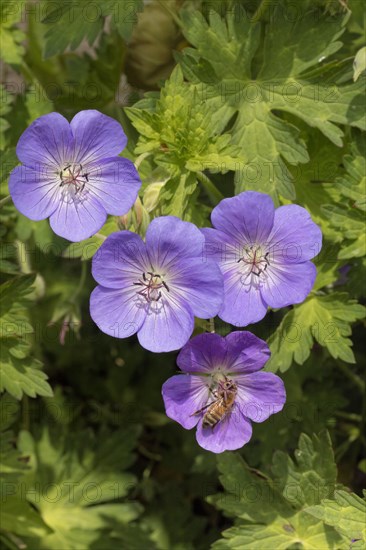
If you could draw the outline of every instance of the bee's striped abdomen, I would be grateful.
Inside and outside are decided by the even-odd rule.
[[[213,403],[206,413],[203,418],[203,422],[202,424],[203,428],[210,428],[208,427],[214,428],[215,425],[225,417],[227,413],[231,408],[225,406],[221,403]]]
[[[211,392],[216,398],[216,400],[206,405],[197,411],[190,415],[191,416],[197,415],[206,410],[202,420],[202,428],[209,428],[213,429],[219,422],[223,420],[232,409],[234,405],[237,392],[237,387],[235,383],[225,377],[225,382],[219,381],[217,390]]]

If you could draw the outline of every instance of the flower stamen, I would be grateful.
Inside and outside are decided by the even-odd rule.
[[[244,248],[244,255],[236,263],[242,262],[247,265],[250,266],[250,270],[248,274],[252,274],[258,277],[265,272],[270,263],[268,258],[269,252],[263,254],[260,246],[253,246],[248,247]]]
[[[60,187],[67,185],[74,185],[75,189],[75,193],[82,192],[85,186],[85,183],[89,181],[88,177],[88,173],[83,173],[83,168],[81,164],[73,164],[69,163],[59,173],[60,181],[61,179]]]
[[[142,290],[137,292],[137,294],[143,296],[146,300],[149,303],[153,301],[157,302],[161,299],[162,295],[161,289],[164,288],[167,292],[171,292],[166,282],[163,280],[161,275],[153,272],[142,272],[142,279],[132,284],[145,287]]]

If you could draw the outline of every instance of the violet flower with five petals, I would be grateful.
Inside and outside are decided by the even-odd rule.
[[[215,453],[238,449],[250,440],[252,433],[251,421],[262,422],[282,409],[286,400],[285,388],[281,378],[270,372],[260,372],[271,354],[266,343],[248,331],[234,331],[224,338],[216,334],[208,333],[199,335],[190,340],[179,353],[177,363],[184,374],[179,374],[170,378],[163,384],[162,391],[167,416],[178,422],[187,430],[197,426],[196,438],[200,446]],[[215,403],[220,405],[215,410],[211,408]],[[231,387],[230,392],[225,393],[225,387]],[[224,401],[218,403],[220,396]]]
[[[234,197],[222,200],[212,211],[211,219],[214,228],[202,228],[206,241],[206,255],[218,262],[224,277],[224,303],[218,315],[223,320],[238,327],[259,321],[265,316],[268,307],[279,308],[303,302],[312,289],[316,276],[316,267],[310,260],[320,252],[322,241],[321,230],[312,220],[307,210],[295,204],[283,206],[276,209],[270,196],[259,192],[247,191]]]
[[[102,331],[117,338],[125,338],[137,333],[140,344],[145,348],[154,352],[165,352],[179,349],[187,342],[193,331],[194,325],[194,316],[207,319],[215,316],[221,307],[223,295],[222,273],[216,263],[203,257],[205,238],[196,226],[172,216],[154,218],[147,229],[145,242],[136,234],[129,231],[122,231],[110,235],[93,257],[92,270],[93,277],[99,284],[91,294],[90,311],[92,318]]]
[[[50,218],[50,224],[54,232],[64,238],[74,242],[83,240],[95,234],[104,224],[108,214],[121,215],[127,213],[136,200],[141,181],[133,163],[130,160],[116,156],[126,147],[127,139],[121,126],[117,121],[95,110],[86,110],[76,114],[70,124],[60,113],[51,113],[40,117],[27,128],[18,141],[16,152],[19,159],[23,164],[17,167],[11,172],[9,180],[9,190],[14,203],[18,210],[27,217],[36,221]]]

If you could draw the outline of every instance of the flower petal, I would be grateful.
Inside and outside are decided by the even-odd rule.
[[[231,373],[243,373],[247,374],[258,370],[262,368],[268,360],[270,356],[270,351],[267,343],[248,331],[233,331],[226,336],[227,352],[227,358],[228,368]]]
[[[254,323],[260,320],[266,315],[267,307],[262,298],[261,293],[257,287],[245,284],[243,284],[243,277],[236,266],[228,269],[224,274],[224,300],[223,305],[218,315],[223,320],[237,327],[246,326],[249,324]]]
[[[273,228],[269,238],[271,249],[271,256],[273,256],[282,263],[297,263],[312,259],[320,252],[322,244],[322,234],[320,229],[313,221],[309,213],[306,209],[294,204],[278,207],[275,212]]]
[[[231,198],[224,199],[213,209],[211,217],[212,223],[215,228],[223,232],[228,234],[238,242],[242,243],[265,244],[272,229],[275,209],[272,199],[269,195],[252,191],[248,191]]]
[[[107,213],[114,215],[122,215],[128,212],[136,200],[141,183],[138,173],[134,165],[129,159],[118,157],[101,161],[87,166],[88,178],[88,186],[93,194],[95,194],[99,201],[104,207]]]
[[[36,120],[24,131],[19,140],[16,149],[17,156],[21,162],[28,166],[37,167],[41,164],[49,166],[53,166],[59,169],[65,162],[69,160],[73,145],[73,137],[69,122],[63,116],[58,113],[52,113],[41,116]]]
[[[55,211],[59,204],[60,198],[60,193],[59,182],[54,174],[49,174],[47,170],[36,170],[22,165],[15,168],[11,173],[9,179],[9,191],[16,207],[22,214],[35,221],[42,220],[49,217]]]
[[[104,287],[113,288],[122,288],[129,284],[131,285],[142,277],[142,273],[148,270],[148,261],[145,244],[138,235],[129,231],[122,231],[110,234],[94,256],[92,262],[92,274],[95,280]],[[135,293],[139,287],[134,287]]]
[[[107,216],[106,212],[102,205],[87,191],[80,196],[75,195],[74,190],[66,190],[59,203],[57,208],[52,214],[50,218],[50,225],[54,232],[60,236],[73,242],[77,242],[88,238],[93,235],[102,227],[106,220]]]
[[[194,325],[194,317],[189,305],[185,303],[182,299],[170,296],[168,300],[164,295],[159,301],[151,302],[146,319],[138,334],[138,338],[141,345],[145,348],[153,352],[166,352],[179,349],[187,342],[193,331]]]
[[[198,376],[184,375],[182,374],[171,377],[163,384],[162,393],[167,416],[181,424],[184,428],[189,429],[197,425],[200,415],[193,415],[208,403],[210,399],[210,393],[202,378]]]
[[[106,334],[110,335],[116,338],[126,338],[136,333],[142,325],[146,316],[146,306],[136,296],[136,291],[133,289],[109,289],[98,285],[91,294],[90,301],[90,315],[99,328]]]
[[[220,269],[217,264],[211,261],[207,262],[201,258],[197,259],[185,259],[176,263],[169,271],[169,279],[174,290],[179,296],[183,297],[186,302],[190,304],[192,310],[195,316],[202,318],[210,318],[216,316],[219,311],[223,301],[223,278]]]
[[[185,372],[201,372],[204,374],[211,374],[219,368],[225,373],[248,373],[256,371],[262,368],[270,356],[270,352],[268,346],[264,341],[247,331],[233,331],[224,338],[214,333],[206,333],[195,336],[188,342],[180,352],[177,358],[177,363],[181,370]]]
[[[231,412],[213,428],[203,428],[201,420],[198,425],[196,436],[197,441],[201,447],[215,453],[221,453],[227,450],[235,450],[240,448],[249,441],[252,435],[252,430],[251,423],[243,415],[240,410],[239,406],[235,403]]]
[[[310,292],[314,284],[317,272],[314,264],[310,262],[295,264],[291,264],[287,266],[279,264],[271,264],[271,269],[267,270],[266,283],[262,286],[260,291],[263,299],[270,307],[277,308],[299,303],[303,302]]]
[[[205,236],[204,259],[216,261],[218,264],[235,263],[242,257],[242,245],[240,244],[230,235],[218,230],[210,228],[203,228],[199,231]]]
[[[238,386],[238,392],[236,400],[243,415],[253,421],[258,422],[263,422],[270,416],[282,410],[286,400],[286,393],[283,381],[277,376],[270,372],[256,372],[256,373],[241,375],[235,377],[235,381]]]
[[[105,158],[116,156],[124,149],[127,143],[127,139],[120,123],[96,110],[85,110],[76,114],[70,123],[75,142],[74,156],[73,161],[77,163],[85,164]]]
[[[154,270],[157,272],[161,271],[163,267],[166,268],[172,263],[184,257],[202,257],[204,248],[204,237],[196,226],[189,222],[184,222],[178,218],[173,216],[166,216],[156,218],[151,222],[147,230],[145,239],[149,256]]]
[[[226,365],[227,348],[226,339],[217,334],[213,333],[204,333],[196,336],[189,340],[177,357],[177,363],[181,370],[185,372],[200,372],[210,374],[217,367]]]

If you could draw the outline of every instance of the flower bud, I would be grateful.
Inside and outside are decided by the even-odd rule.
[[[143,12],[138,15],[138,20],[128,47],[126,59],[126,73],[131,84],[137,87],[147,89],[157,89],[159,81],[168,78],[175,64],[173,50],[178,49],[183,38],[169,10],[173,11],[180,7],[181,0],[164,0],[165,8],[158,1],[154,0],[146,5]]]
[[[162,187],[164,186],[165,182],[160,181],[151,184],[146,188],[143,197],[143,203],[145,208],[148,212],[152,212],[158,205],[159,194]]]

